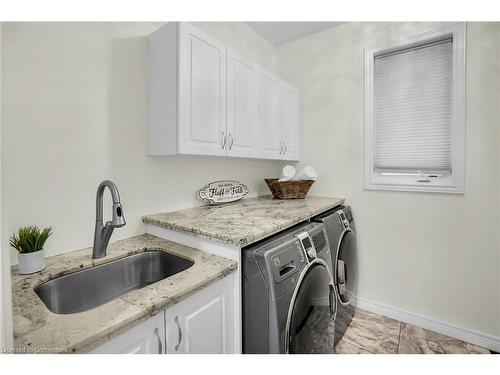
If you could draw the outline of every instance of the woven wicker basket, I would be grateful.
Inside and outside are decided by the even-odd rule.
[[[270,189],[274,197],[280,199],[301,199],[305,198],[311,186],[315,182],[312,180],[302,180],[286,181],[280,182],[275,178],[273,179],[264,179]]]

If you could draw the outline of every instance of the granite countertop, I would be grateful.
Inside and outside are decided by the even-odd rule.
[[[248,245],[301,222],[309,219],[313,216],[344,203],[344,198],[324,197],[309,196],[304,199],[291,199],[285,200],[275,199],[271,196],[263,196],[244,199],[237,202],[221,205],[210,205],[202,206],[170,212],[144,216],[143,221],[144,223],[168,229],[202,236],[241,247]]]
[[[79,250],[47,258],[47,267],[38,273],[27,275],[20,275],[16,265],[12,269],[12,287],[14,342],[15,352],[24,353],[48,352],[52,353],[85,352],[91,350],[104,342],[152,316],[221,278],[235,271],[237,267],[237,262],[146,234],[108,244],[107,257],[99,259],[91,259],[91,248]],[[127,293],[103,305],[84,312],[64,315],[51,313],[35,293],[33,289],[40,284],[54,278],[129,255],[145,251],[146,250],[159,250],[174,254],[194,261],[194,265],[184,271],[138,290]]]

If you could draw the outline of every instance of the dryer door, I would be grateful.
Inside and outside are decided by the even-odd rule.
[[[325,262],[314,262],[307,270],[300,282],[297,288],[295,299],[291,299],[293,304],[290,308],[288,336],[288,352],[292,354],[323,353],[334,353],[334,321],[331,319],[333,315],[333,307],[335,303],[335,298],[332,285],[325,287],[319,284],[331,279]],[[325,290],[328,295],[322,299],[328,301],[326,305],[317,305],[318,301],[317,294],[317,290]]]
[[[336,292],[339,299],[342,304],[349,304],[356,295],[357,294],[358,272],[356,245],[356,237],[355,232],[350,228],[348,228],[343,231],[338,244],[337,251],[335,255],[334,268],[334,280]]]

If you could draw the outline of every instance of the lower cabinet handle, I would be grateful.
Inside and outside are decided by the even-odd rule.
[[[226,145],[227,138],[226,137],[225,132],[222,132],[222,149],[224,149]]]
[[[283,154],[285,155],[287,151],[288,148],[286,143],[284,143],[285,148]]]
[[[283,142],[280,142],[280,149],[279,154],[281,155],[283,151]]]
[[[163,346],[161,338],[159,334],[158,328],[155,328],[154,330],[154,334],[157,336],[158,340],[158,345],[159,349],[158,350],[158,354],[162,354],[163,352]]]
[[[234,139],[231,133],[229,133],[229,150],[231,150],[233,146],[234,140]]]
[[[178,351],[180,345],[182,341],[182,330],[179,323],[178,316],[176,316],[174,320],[176,323],[178,327],[178,342],[175,346],[175,351]]]

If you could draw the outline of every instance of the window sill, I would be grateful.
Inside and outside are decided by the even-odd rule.
[[[458,186],[451,184],[447,184],[442,181],[435,182],[426,183],[404,182],[396,182],[398,183],[390,182],[371,182],[365,183],[364,190],[376,190],[399,191],[422,192],[437,193],[441,193],[464,194],[464,189]]]

